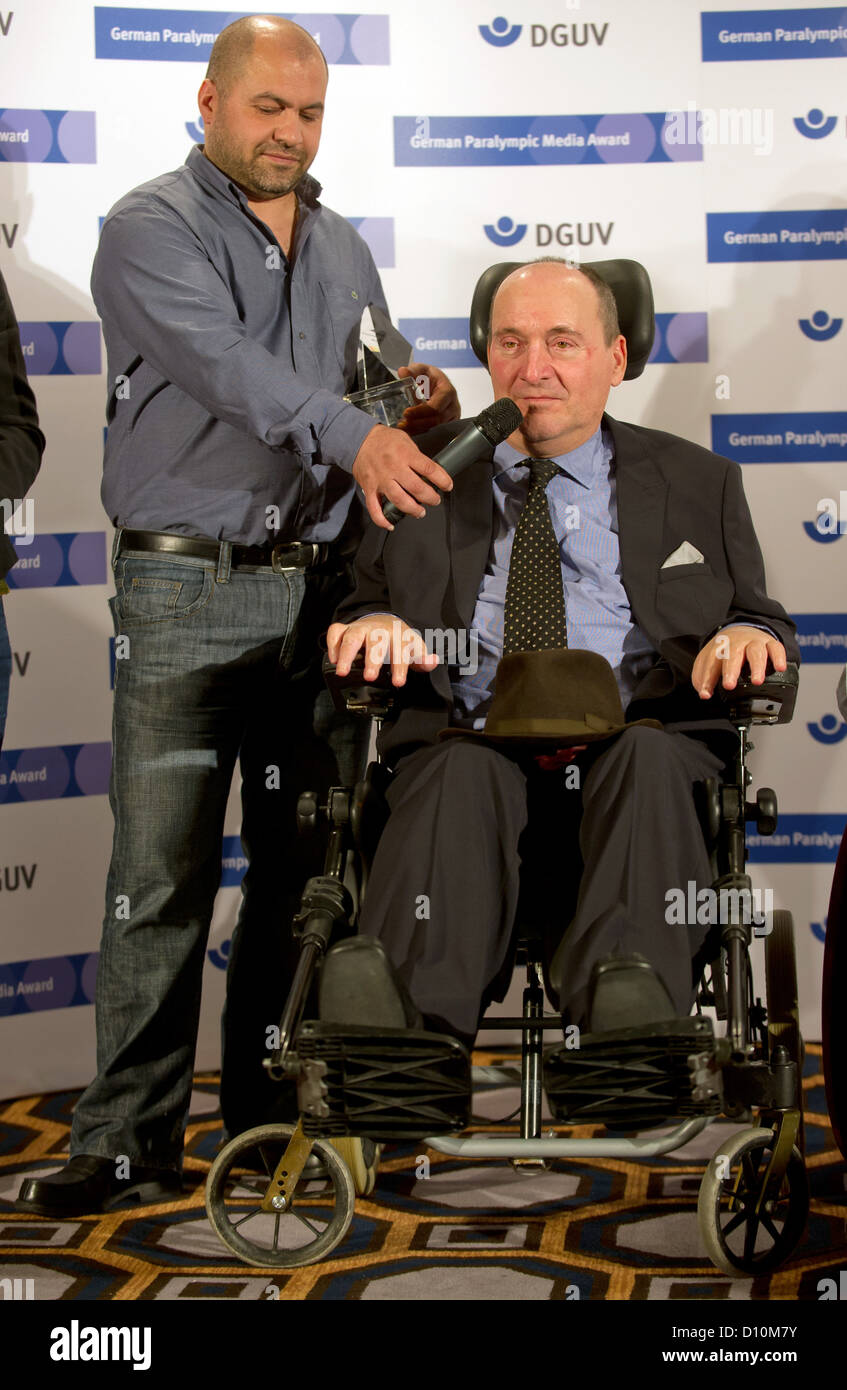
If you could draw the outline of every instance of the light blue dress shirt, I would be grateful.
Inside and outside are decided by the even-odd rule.
[[[555,459],[560,469],[547,487],[548,504],[561,558],[569,647],[595,651],[610,661],[625,709],[639,680],[658,656],[645,634],[634,624],[621,576],[613,439],[607,430],[600,428],[580,447]],[[491,549],[471,625],[477,646],[477,670],[461,669],[453,685],[455,704],[453,723],[481,730],[488,710],[497,666],[502,654],[505,597],[514,531],[530,485],[526,456],[504,442],[494,452],[493,486],[495,523]]]

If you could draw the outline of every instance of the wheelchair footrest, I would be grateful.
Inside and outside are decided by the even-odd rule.
[[[457,1131],[467,1127],[470,1117],[471,1089],[471,1060],[466,1048],[453,1037],[420,1030],[401,1030],[306,1021],[299,1030],[297,1048],[301,1069],[298,1094],[304,1132],[311,1136],[352,1135],[377,1139],[410,1139]]]
[[[599,1034],[583,1034],[578,1049],[560,1045],[545,1053],[543,1067],[544,1087],[554,1119],[569,1123],[595,1123],[630,1129],[649,1128],[675,1119],[721,1113],[721,1078],[711,1020],[697,1016]]]

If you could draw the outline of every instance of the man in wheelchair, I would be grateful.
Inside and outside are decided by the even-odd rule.
[[[327,635],[328,654],[343,678],[361,653],[367,682],[390,662],[395,701],[380,736],[380,752],[395,773],[386,792],[390,811],[370,872],[357,934],[330,949],[321,974],[321,1022],[429,1030],[453,1036],[470,1049],[486,1002],[503,994],[510,975],[522,863],[547,875],[546,915],[555,928],[547,949],[548,980],[567,1026],[578,1025],[582,1050],[625,1028],[653,1037],[689,1015],[707,926],[668,914],[669,891],[710,886],[713,877],[694,794],[705,779],[718,777],[737,739],[716,689],[733,690],[745,666],[754,685],[799,659],[791,619],[766,592],[763,564],[736,464],[674,435],[618,422],[604,413],[608,395],[627,372],[627,341],[620,332],[615,295],[597,273],[545,260],[509,272],[493,295],[487,356],[495,399],[511,398],[523,417],[516,431],[462,472],[440,505],[396,528],[371,526],[357,558],[357,584]],[[464,632],[477,661],[439,662],[423,635]],[[463,426],[433,430],[421,446],[434,456]]]

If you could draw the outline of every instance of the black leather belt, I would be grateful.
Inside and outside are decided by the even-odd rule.
[[[232,543],[231,548],[230,568],[234,570],[258,570],[267,569],[279,573],[289,570],[306,569],[326,564],[332,557],[333,547],[328,543],[268,543],[264,545],[247,545]],[[182,536],[177,534],[124,528],[119,539],[118,554],[127,549],[190,556],[219,563],[222,542],[206,538]]]

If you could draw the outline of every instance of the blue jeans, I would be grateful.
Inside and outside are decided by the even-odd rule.
[[[367,722],[339,718],[321,680],[318,638],[349,583],[348,575],[232,571],[204,560],[126,550],[115,562],[116,596],[110,600],[117,641],[110,798],[115,822],[96,995],[98,1075],[75,1107],[70,1153],[129,1157],[130,1161],[163,1168],[179,1168],[192,1079],[206,944],[221,867],[221,844],[226,805],[236,759],[242,772],[242,839],[248,863],[228,971],[222,1089],[225,1124],[231,1133],[265,1120],[281,1083],[270,1083],[262,1067],[268,1026],[278,1023],[295,957],[289,922],[306,876],[320,870],[321,851],[296,837],[295,810],[298,793],[360,777],[367,744]]]
[[[12,654],[7,630],[2,597],[0,597],[0,749],[2,749],[3,740],[8,704],[8,698],[12,667]]]

